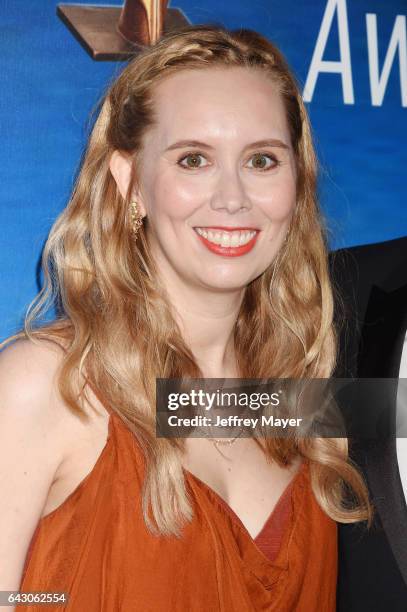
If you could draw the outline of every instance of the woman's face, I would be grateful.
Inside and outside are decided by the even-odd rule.
[[[266,270],[274,259],[285,238],[296,203],[296,169],[283,102],[273,83],[260,72],[238,67],[228,69],[184,70],[167,78],[156,87],[154,97],[157,122],[145,135],[139,169],[140,187],[139,200],[148,218],[148,239],[160,272],[168,282],[181,281],[197,287],[215,290],[240,290]]]

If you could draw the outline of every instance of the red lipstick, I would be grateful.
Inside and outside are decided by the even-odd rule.
[[[236,231],[241,230],[252,231],[256,232],[252,239],[246,244],[239,246],[230,246],[228,247],[213,243],[197,232],[195,232],[198,237],[207,249],[216,254],[228,257],[237,257],[245,254],[252,250],[255,245],[259,232],[259,231],[254,228],[242,227],[229,227],[211,226],[204,229],[211,230]]]

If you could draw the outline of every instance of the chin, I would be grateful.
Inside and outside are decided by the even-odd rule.
[[[243,278],[238,278],[234,275],[221,277],[219,276],[216,278],[207,278],[201,280],[201,285],[205,287],[206,289],[220,292],[241,291],[245,289],[253,279],[252,277],[241,279]]]

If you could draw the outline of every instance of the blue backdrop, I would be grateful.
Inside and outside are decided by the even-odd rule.
[[[406,139],[407,85],[406,0],[310,0],[306,1],[238,0],[223,3],[218,0],[172,0],[170,6],[181,8],[191,23],[219,22],[230,28],[246,27],[256,29],[277,43],[295,71],[308,105],[321,164],[320,197],[331,231],[331,246],[338,247],[379,241],[407,235],[407,211],[404,188],[407,165]],[[36,271],[41,248],[51,225],[68,200],[79,158],[86,139],[86,125],[89,114],[107,83],[122,67],[121,63],[93,61],[56,16],[57,1],[0,0],[1,29],[0,56],[2,83],[0,101],[1,146],[0,155],[0,267],[1,273],[0,318],[0,339],[6,337],[20,325],[24,311],[38,289]],[[97,4],[122,5],[121,1],[98,0]]]

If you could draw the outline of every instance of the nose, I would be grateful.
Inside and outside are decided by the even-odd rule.
[[[225,210],[232,214],[241,211],[248,211],[251,207],[251,203],[241,178],[237,170],[233,169],[223,169],[220,174],[217,184],[211,199],[211,208],[214,210]]]

